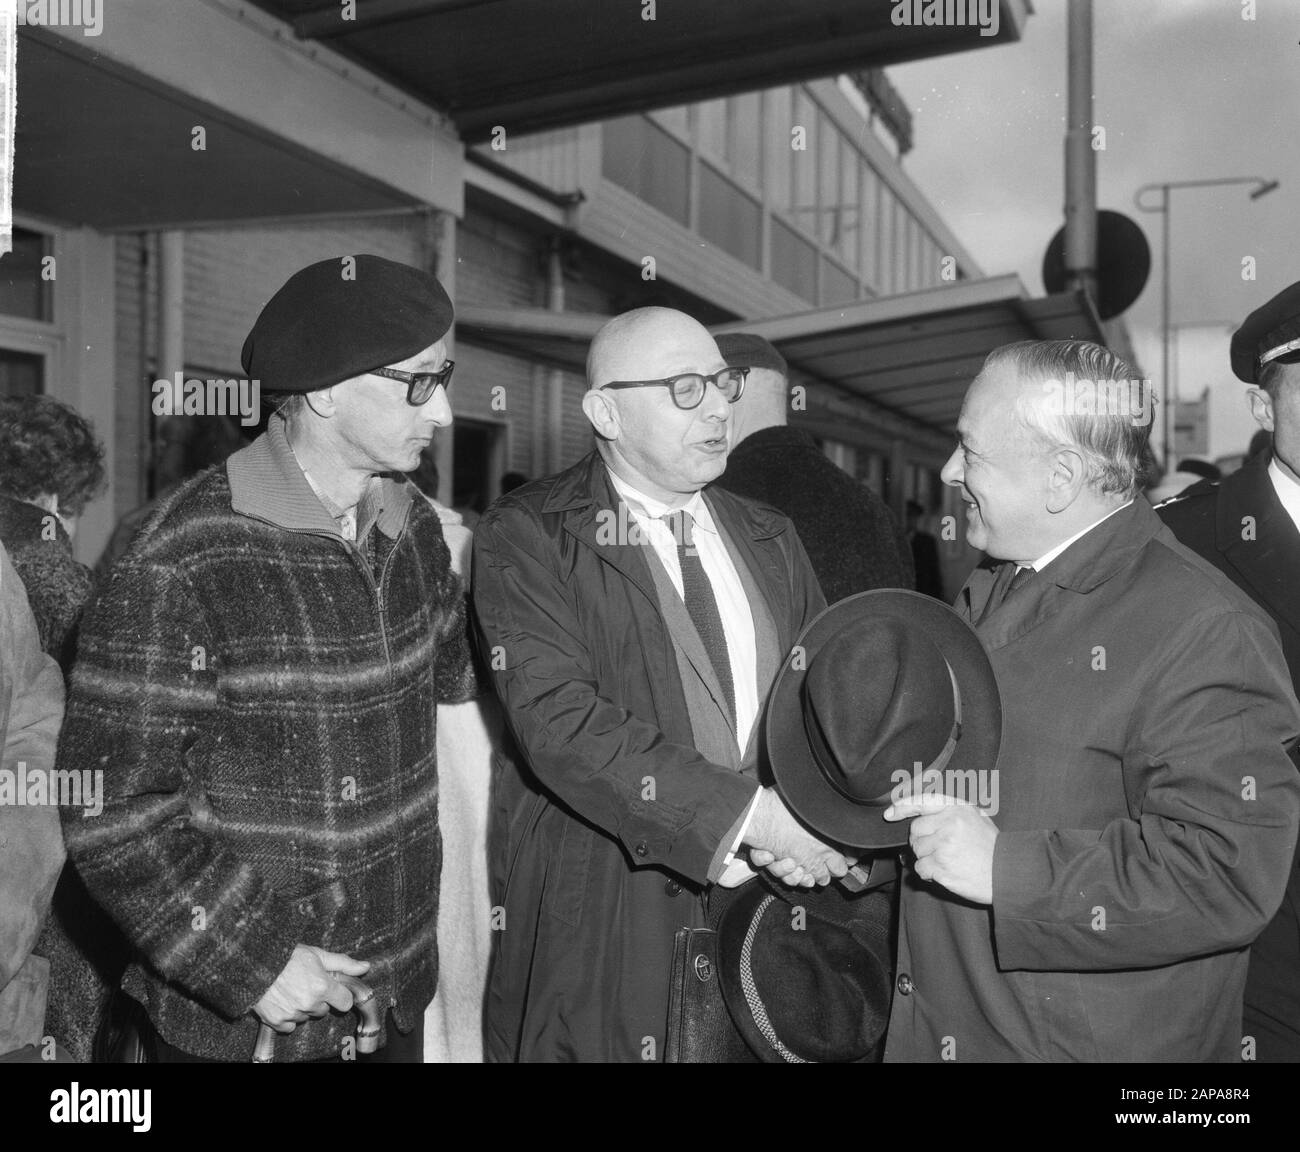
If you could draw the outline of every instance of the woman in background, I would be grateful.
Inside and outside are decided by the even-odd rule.
[[[77,626],[94,587],[91,571],[75,559],[72,548],[78,517],[104,485],[103,448],[88,421],[68,405],[46,396],[0,399],[0,537],[26,589],[43,651],[57,660],[67,676],[74,660]],[[50,962],[46,1031],[76,1060],[90,1060],[92,1042],[126,962],[127,949],[112,921],[89,897],[73,867],[65,866],[55,891],[52,910],[34,951]]]
[[[88,421],[68,405],[47,396],[0,399],[0,538],[26,588],[44,651],[58,660],[66,675],[74,655],[76,626],[90,594],[93,582],[90,570],[74,558],[72,546],[77,520],[87,503],[97,495],[104,483],[103,448]]]

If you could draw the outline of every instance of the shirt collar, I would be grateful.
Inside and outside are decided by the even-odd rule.
[[[685,504],[676,509],[670,508],[666,503],[639,491],[620,477],[606,465],[611,485],[633,514],[648,520],[658,520],[674,511],[684,511],[690,514],[696,528],[716,534],[717,530],[712,515],[703,499],[702,490],[696,490]]]
[[[1300,484],[1283,470],[1279,464],[1277,458],[1273,456],[1268,467],[1269,477],[1281,504],[1293,522],[1300,528]]]
[[[364,542],[383,510],[382,482],[378,476],[371,476],[358,503],[349,508],[342,508],[333,501],[304,467],[302,473],[318,500],[335,522],[340,535],[352,543]]]
[[[1058,545],[1029,565],[1036,572],[1042,571],[1046,566],[1059,556],[1069,547],[1106,520],[1115,514],[1133,503],[1133,498],[1126,502],[1100,518]]]
[[[266,433],[246,448],[232,455],[226,465],[230,482],[232,508],[236,512],[262,519],[288,530],[326,532],[347,538],[335,516],[341,511],[332,501],[328,507],[299,463],[287,440],[284,418],[278,415],[271,416]],[[393,540],[400,536],[411,504],[411,486],[402,477],[373,477],[356,509],[358,540],[364,540],[374,524]]]

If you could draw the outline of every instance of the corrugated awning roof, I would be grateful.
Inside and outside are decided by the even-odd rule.
[[[254,0],[258,7],[292,24],[299,37],[318,40],[428,104],[449,114],[467,142],[485,140],[497,124],[511,133],[530,132],[890,64],[1015,41],[1030,10],[1027,0],[999,0],[996,35],[972,25],[897,26],[890,17],[897,5],[881,0],[466,0],[361,0],[352,8],[335,0]]]
[[[1082,295],[1070,293],[1031,299],[1016,275],[976,280],[918,292],[766,319],[733,322],[713,328],[714,332],[743,331],[765,335],[782,353],[793,368],[945,435],[953,432],[966,389],[992,348],[1018,340],[1079,338],[1107,342],[1096,312]],[[457,306],[457,335],[473,343],[582,372],[589,342],[607,316],[530,309]]]
[[[1107,342],[1095,310],[1082,294],[1066,293],[1033,299],[1013,274],[770,319],[736,322],[716,327],[716,331],[744,331],[762,335],[775,344],[792,366],[941,432],[953,431],[967,387],[992,349],[1018,340],[1076,338]]]

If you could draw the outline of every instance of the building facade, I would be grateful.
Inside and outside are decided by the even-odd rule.
[[[709,325],[747,326],[776,317],[842,319],[878,309],[896,324],[949,307],[974,318],[967,297],[988,281],[900,163],[912,140],[906,114],[880,71],[792,82],[534,131],[484,123],[467,146],[452,119],[324,45],[295,37],[267,8],[228,0],[184,0],[185,21],[158,22],[156,0],[126,0],[91,43],[72,29],[23,29],[20,39],[15,251],[0,261],[0,388],[9,393],[49,392],[92,418],[109,451],[110,492],[88,510],[76,546],[93,563],[117,519],[179,477],[183,443],[199,424],[152,411],[152,384],[171,377],[237,379],[242,342],[263,303],[293,271],[316,260],[366,251],[429,268],[442,278],[456,302],[454,425],[435,445],[442,500],[479,511],[498,494],[504,472],[539,476],[571,464],[592,446],[580,405],[585,344],[605,317],[646,303],[681,307]],[[975,351],[944,377],[946,404],[918,416],[907,403],[879,402],[838,378],[875,373],[869,345],[843,339],[837,372],[811,371],[792,356],[792,423],[808,428],[832,460],[882,493],[896,510],[916,498],[940,519],[957,511],[937,476],[951,446],[952,390],[964,388]],[[934,331],[918,318],[904,359],[924,359]],[[947,556],[955,567],[969,560],[954,533]]]

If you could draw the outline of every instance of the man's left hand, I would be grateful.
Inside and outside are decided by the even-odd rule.
[[[982,810],[944,796],[929,794],[893,804],[884,812],[884,819],[893,821],[914,818],[908,839],[915,857],[914,870],[921,879],[934,882],[961,897],[979,904],[990,905],[993,899],[992,885],[994,852],[998,830],[992,819]]]

